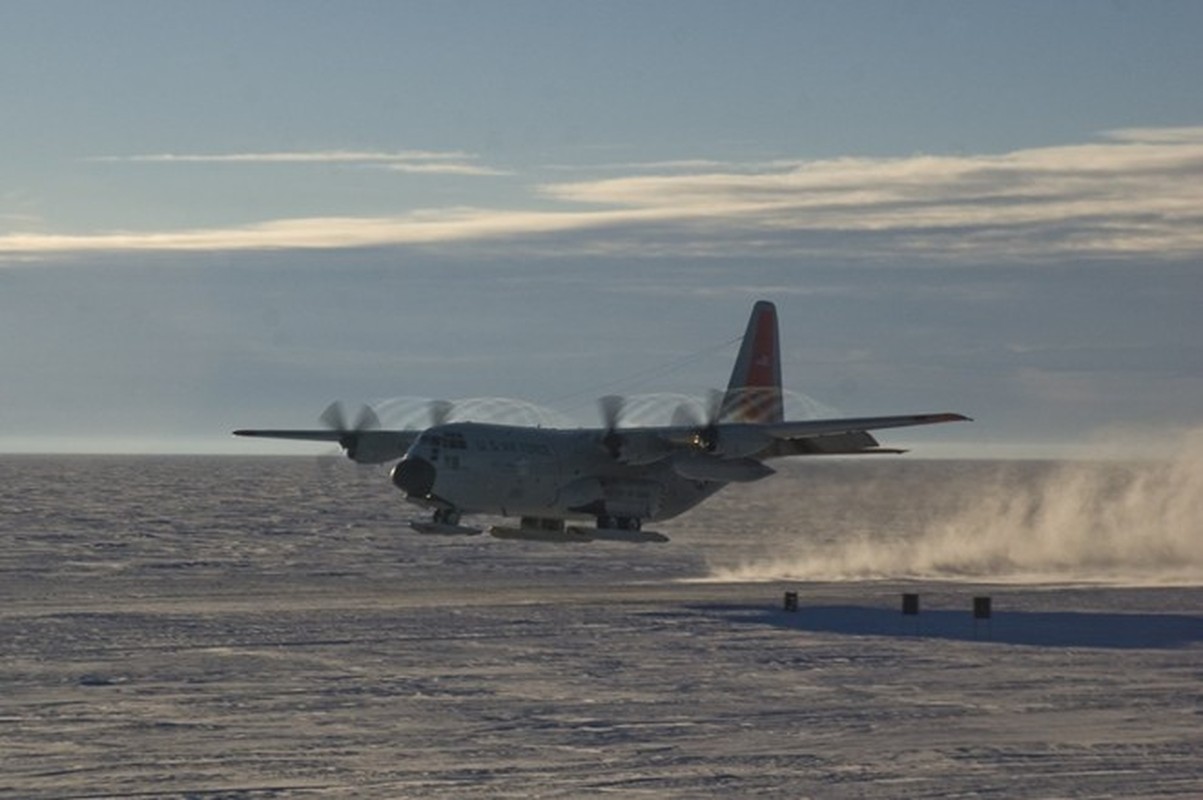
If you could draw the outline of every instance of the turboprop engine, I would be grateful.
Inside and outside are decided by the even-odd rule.
[[[708,453],[727,459],[736,459],[754,456],[772,444],[774,438],[764,432],[760,426],[744,424],[708,425],[696,431],[692,436],[690,444]]]

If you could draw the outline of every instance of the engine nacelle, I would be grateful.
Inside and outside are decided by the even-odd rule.
[[[733,482],[750,482],[759,480],[773,474],[774,470],[756,459],[750,458],[728,459],[711,455],[698,453],[699,454],[683,454],[672,462],[673,469],[680,475],[693,480],[724,483]]]
[[[769,447],[775,440],[758,425],[740,424],[721,424],[701,431],[695,437],[698,446],[708,452],[725,459],[734,459],[754,456]]]

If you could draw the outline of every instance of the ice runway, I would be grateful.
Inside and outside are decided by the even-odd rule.
[[[974,579],[772,580],[723,582],[724,569],[814,535],[814,545],[879,524],[907,536],[931,520],[915,510],[910,474],[926,465],[896,461],[859,476],[906,489],[848,513],[843,494],[851,467],[788,474],[756,491],[807,498],[808,525],[781,511],[762,520],[759,546],[731,541],[749,535],[744,507],[770,498],[737,492],[661,529],[674,538],[668,545],[552,545],[491,540],[424,538],[403,529],[404,507],[367,475],[300,459],[5,459],[0,584],[0,796],[17,798],[112,797],[861,797],[1198,797],[1203,790],[1203,589],[1190,585],[1132,587],[1072,581],[998,585]],[[992,595],[995,617],[976,626],[968,609],[974,594]],[[898,613],[903,591],[922,594],[919,618]],[[786,589],[799,592],[799,613],[780,609]]]

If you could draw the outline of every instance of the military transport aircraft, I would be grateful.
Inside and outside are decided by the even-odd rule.
[[[609,395],[599,401],[605,427],[590,429],[554,429],[451,420],[452,404],[440,400],[430,404],[431,425],[424,430],[381,430],[376,414],[365,405],[352,425],[336,402],[321,417],[328,430],[237,430],[234,435],[336,442],[355,462],[377,464],[399,459],[389,475],[408,501],[433,511],[431,519],[409,523],[417,532],[429,534],[480,534],[483,529],[461,524],[461,514],[484,514],[520,518],[517,526],[493,526],[489,532],[496,537],[561,542],[604,540],[662,543],[668,537],[643,529],[644,522],[670,519],[696,506],[728,483],[757,481],[775,473],[764,461],[785,456],[903,452],[880,447],[869,430],[969,420],[955,413],[792,421],[784,420],[777,315],[772,302],[755,303],[726,392],[712,392],[706,419],[699,419],[686,406],[678,409],[670,426],[622,427],[623,398]],[[595,527],[566,523],[570,521],[595,521]]]

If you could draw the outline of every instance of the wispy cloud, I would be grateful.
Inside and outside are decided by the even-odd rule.
[[[379,164],[382,168],[397,172],[415,174],[430,174],[476,176],[483,177],[512,175],[511,171],[494,168],[468,162],[436,161],[419,162],[398,160]]]
[[[38,215],[34,214],[14,212],[0,212],[0,222],[12,225],[37,225],[43,222],[42,218]]]
[[[754,171],[717,170],[685,175],[647,175],[547,185],[541,191],[561,201],[625,208],[677,209],[684,215],[727,219],[733,226],[780,233],[844,233],[853,244],[856,234],[873,234],[889,247],[934,254],[1028,256],[1071,253],[1177,255],[1200,252],[1203,242],[1203,128],[1185,130],[1117,132],[1109,141],[1072,146],[1028,149],[1001,155],[941,156],[918,155],[900,158],[844,158],[820,161],[774,162]]]
[[[627,175],[587,180],[550,182],[535,187],[535,197],[516,198],[507,208],[445,208],[395,215],[283,219],[215,229],[84,234],[15,233],[0,237],[0,254],[70,251],[146,249],[181,250],[348,247],[415,244],[442,245],[488,240],[559,252],[626,252],[684,254],[834,254],[852,258],[895,258],[904,255],[936,261],[972,262],[985,259],[1182,258],[1203,255],[1203,127],[1117,130],[1083,144],[1025,149],[1002,154],[782,160],[755,163],[669,162],[632,167]],[[472,156],[460,152],[333,152],[131,156],[119,160],[232,163],[362,163],[405,171],[480,174]]]
[[[1157,142],[1168,143],[1182,143],[1197,142],[1203,139],[1203,126],[1180,126],[1172,127],[1155,128],[1151,127],[1118,129],[1105,132],[1103,137],[1116,141],[1153,143]]]
[[[630,214],[571,214],[548,212],[502,212],[480,209],[462,208],[378,217],[319,217],[278,220],[241,226],[151,233],[122,231],[96,234],[11,234],[0,237],[0,254],[11,253],[147,250],[179,251],[338,248],[458,242],[500,238],[519,234],[536,235],[583,229],[591,225],[603,225],[608,218],[627,219]]]
[[[495,176],[512,174],[507,171],[480,164],[478,156],[460,151],[431,151],[421,150],[377,151],[327,150],[206,154],[188,153],[167,153],[120,156],[100,156],[87,159],[95,162],[120,163],[248,165],[306,165],[325,164],[378,167],[401,172],[478,176]]]
[[[630,172],[639,173],[669,171],[693,171],[714,169],[727,170],[736,167],[731,162],[713,159],[680,159],[672,160],[643,162],[635,161],[594,164],[551,164],[546,166],[547,170],[570,172]]]

